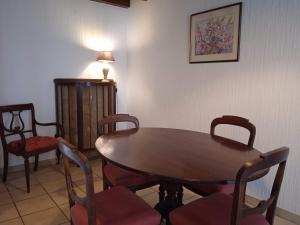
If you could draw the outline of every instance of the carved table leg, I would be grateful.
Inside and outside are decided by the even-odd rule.
[[[164,217],[169,225],[169,220],[168,216],[170,212],[174,209],[179,207],[183,205],[182,203],[182,199],[183,189],[181,184],[171,182],[167,181],[163,181],[160,185],[159,190],[159,202],[155,207],[155,208],[162,216],[163,219]]]

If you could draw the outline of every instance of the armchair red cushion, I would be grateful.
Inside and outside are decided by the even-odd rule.
[[[141,185],[146,183],[155,182],[156,180],[154,177],[145,175],[141,175],[131,171],[123,169],[112,164],[107,164],[104,168],[104,172],[105,176],[113,186],[115,186],[119,185],[128,187],[132,186]]]
[[[194,201],[182,207],[176,209],[170,213],[170,219],[172,225],[226,225],[230,225],[231,220],[231,216],[232,202],[233,198],[231,196],[221,193],[217,193]],[[264,216],[259,214],[255,214],[242,219],[241,225],[269,225]]]
[[[130,191],[123,187],[118,186],[105,191],[100,193],[95,194],[96,221],[96,225],[158,225],[160,222],[160,214],[153,209],[148,205],[141,199]],[[70,210],[72,220],[75,225],[88,225],[87,212],[85,208],[80,205],[76,204]]]
[[[43,136],[34,136],[26,139],[25,154],[30,155],[32,155],[36,153],[40,153],[49,151],[57,148],[58,147],[58,143],[57,139],[53,137]],[[9,151],[17,155],[23,155],[22,153],[22,149],[20,149],[21,142],[20,140],[16,140],[9,143],[8,142],[8,147]]]

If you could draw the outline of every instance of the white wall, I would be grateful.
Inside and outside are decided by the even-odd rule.
[[[127,30],[128,10],[86,0],[0,0],[0,105],[33,102],[35,106],[37,119],[42,122],[55,121],[54,78],[102,78],[102,71],[99,64],[95,62],[98,50],[113,50],[116,61],[112,66],[110,77],[116,80],[118,88],[118,108],[119,112],[127,111],[125,101],[121,100],[126,94],[127,68]],[[11,157],[10,165],[23,163],[22,157]],[[52,129],[39,129],[42,134],[51,133]],[[46,154],[43,158],[50,158],[50,154]],[[3,166],[2,157],[0,157],[0,165]]]
[[[188,61],[189,15],[201,11],[210,9],[237,2],[232,0],[151,0],[146,2],[134,1],[129,13],[128,36],[129,45],[128,92],[128,104],[129,112],[137,116],[140,120],[142,126],[154,126],[180,128],[208,132],[211,120],[219,115],[230,114],[242,116],[250,119],[257,127],[257,134],[254,146],[264,152],[284,145],[290,147],[291,151],[280,200],[279,206],[300,215],[300,178],[298,174],[300,167],[300,87],[300,62],[300,0],[244,0],[243,5],[240,56],[240,62],[196,64],[190,65]],[[271,177],[269,177],[255,185],[250,185],[248,192],[259,197],[264,196],[270,188]],[[231,131],[231,136],[238,138],[245,138],[240,133]]]
[[[190,14],[236,2],[235,0],[166,0],[134,1],[132,7],[128,10],[85,0],[0,0],[0,105],[28,102],[32,102],[36,105],[37,117],[40,121],[53,121],[55,117],[53,79],[61,77],[79,77],[96,78],[101,71],[95,63],[96,51],[104,48],[113,49],[117,62],[112,65],[112,76],[118,83],[118,112],[127,112],[127,102],[130,113],[139,117],[142,126],[157,126],[181,128],[208,132],[211,119],[224,114],[232,114],[247,117],[257,126],[257,136],[254,147],[265,151],[284,145],[291,147],[291,152],[280,201],[280,206],[293,212],[300,214],[300,177],[298,176],[300,156],[300,93],[299,89],[300,53],[300,0],[243,0],[243,8],[241,38],[240,61],[232,63],[188,64],[188,38]],[[251,185],[248,192],[262,197],[270,187],[270,178],[260,181],[258,187]],[[234,138],[245,138],[245,134],[229,130]],[[12,158],[11,165],[21,163],[17,158]],[[129,51],[129,60],[127,68],[127,46]],[[127,44],[127,26],[129,47]],[[50,133],[48,129],[41,133]]]

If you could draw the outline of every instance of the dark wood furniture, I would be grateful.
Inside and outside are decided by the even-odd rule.
[[[160,191],[160,201],[156,207],[164,217],[167,217],[168,213],[175,208],[182,205],[182,184],[198,183],[207,184],[231,184],[235,182],[237,172],[245,161],[252,160],[260,156],[260,152],[244,144],[225,138],[199,132],[175,129],[161,128],[139,128],[112,134],[104,135],[98,138],[96,142],[96,148],[104,159],[116,165],[129,170],[143,174],[152,175],[156,175],[162,181]],[[267,172],[263,171],[252,178],[254,179],[261,176]]]
[[[30,193],[30,186],[29,157],[35,156],[35,163],[34,170],[37,171],[38,164],[39,154],[53,150],[57,149],[57,163],[59,163],[59,152],[57,148],[57,142],[56,138],[52,137],[44,136],[38,136],[36,126],[56,126],[58,131],[59,129],[62,134],[62,130],[58,123],[40,123],[36,121],[34,107],[32,103],[27,104],[9,105],[4,106],[0,106],[0,133],[4,156],[3,182],[5,182],[7,178],[8,166],[8,161],[9,153],[19,156],[22,156],[24,159],[25,171],[27,188],[27,192]],[[25,120],[24,122],[23,117],[28,118],[31,117],[29,121]],[[18,138],[17,140],[11,141],[13,136]],[[32,135],[29,138],[27,134]],[[54,136],[58,136],[57,134]]]
[[[106,3],[108,4],[117,6],[127,8],[131,7],[130,6],[130,0],[90,0],[93,1],[102,3]]]
[[[241,127],[247,129],[249,132],[249,137],[247,145],[251,148],[253,147],[254,140],[255,138],[256,130],[255,126],[251,123],[250,123],[248,119],[236,116],[228,115],[224,115],[224,116],[217,118],[216,118],[211,122],[210,133],[211,135],[216,136],[215,132],[216,126],[223,124],[224,125],[231,125]],[[222,192],[228,194],[233,193],[234,189],[234,184],[227,185],[217,184],[196,184],[192,185],[185,185],[186,188],[194,192],[203,196],[205,196],[218,192]]]
[[[77,225],[113,225],[117,224],[128,225],[136,224],[145,225],[159,225],[160,221],[160,215],[148,205],[144,201],[124,187],[114,187],[99,193],[94,193],[94,186],[92,170],[90,165],[86,157],[82,153],[78,151],[71,145],[62,139],[60,139],[59,148],[63,155],[64,169],[69,199],[71,220],[72,224]],[[85,177],[86,183],[86,196],[82,198],[77,195],[73,185],[69,162],[70,160],[80,167]]]
[[[133,128],[138,128],[139,126],[139,120],[135,117],[128,114],[112,114],[99,121],[98,128],[99,129],[98,132],[101,136],[102,135],[113,133],[119,131],[120,131],[120,129],[116,130],[117,123],[127,123],[127,129],[128,131],[130,125],[133,125],[132,129]],[[126,129],[122,129],[125,130],[127,130]]]
[[[55,87],[56,109],[56,119],[58,123],[62,124],[65,132],[64,137],[65,139],[82,151],[87,150],[93,150],[95,141],[100,134],[98,132],[98,121],[102,120],[106,116],[116,113],[116,85],[114,81],[104,82],[99,79],[54,79]]]
[[[110,187],[117,186],[121,185],[126,187],[135,192],[135,191],[147,188],[158,184],[158,180],[152,176],[142,175],[119,167],[111,163],[107,163],[104,157],[102,159],[103,188],[104,190]],[[116,129],[117,123],[122,123],[126,122],[128,126],[133,124],[133,128],[139,128],[139,121],[136,117],[125,114],[118,114],[114,115],[110,115],[99,122],[99,134],[102,135],[107,134],[115,134],[121,130]]]
[[[217,126],[223,124],[228,125],[232,125],[245,128],[246,129],[249,131],[249,137],[247,145],[251,147],[253,147],[255,137],[256,133],[256,128],[248,119],[241,117],[230,115],[224,115],[224,116],[217,118],[214,119],[211,123],[210,131],[211,135],[216,135],[215,132],[216,125]]]
[[[286,164],[287,158],[289,153],[289,149],[285,147],[280,148],[262,155],[258,158],[245,163],[238,172],[236,178],[236,183],[233,197],[222,193],[218,193],[199,199],[173,211],[170,215],[172,225],[196,225],[200,224],[205,225],[219,224],[226,225],[273,225],[275,212],[278,198]],[[261,201],[256,207],[252,208],[246,206],[243,201],[245,194],[245,187],[247,183],[253,175],[262,170],[269,169],[277,164],[278,167],[269,199]],[[267,210],[266,217],[262,214]]]

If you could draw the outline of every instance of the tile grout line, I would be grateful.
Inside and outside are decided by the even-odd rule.
[[[11,193],[9,192],[14,190],[16,189],[10,190],[5,186],[5,187],[7,190],[17,211],[20,218],[23,224],[24,225],[25,223],[23,219],[24,216],[27,216],[36,213],[48,210],[56,207],[57,208],[62,212],[65,218],[66,218],[68,222],[69,220],[65,215],[63,211],[61,210],[59,206],[50,195],[46,189],[45,189],[43,185],[39,180],[35,178],[37,182],[36,186],[37,185],[41,186],[41,188],[45,191],[46,195],[50,198],[53,203],[54,201],[55,206],[45,209],[36,211],[22,216],[19,211],[16,204],[18,202],[14,201],[14,200]],[[35,196],[31,198],[21,200],[20,202],[30,199],[36,198],[41,196],[43,195],[38,195],[40,196]],[[51,166],[51,167],[53,170],[59,172],[56,169]],[[2,222],[10,221],[9,220],[15,219],[17,218],[13,218],[5,221]],[[33,175],[33,173],[29,174],[32,175]]]
[[[47,209],[38,210],[27,214],[22,216],[19,211],[16,205],[17,202],[14,201],[12,197],[13,203],[22,221],[23,225],[25,224],[24,219],[23,221],[23,217],[36,213],[48,210],[54,208],[55,208],[55,206],[47,208]],[[38,182],[40,181],[36,181],[39,183],[35,184],[37,185],[37,184],[41,186],[44,190],[47,196],[49,196],[50,198],[54,203],[56,205],[55,201],[54,201],[49,194],[44,188],[41,183]],[[19,202],[25,201],[31,199],[37,198],[43,195],[37,195],[39,196],[35,196],[31,198],[25,199],[18,201]],[[8,193],[12,196],[10,192]],[[15,219],[14,217],[13,219]]]
[[[11,191],[5,184],[4,186],[6,191],[8,192],[14,206],[23,224],[24,225],[25,224],[23,218],[23,217],[36,213],[48,210],[56,207],[57,208],[62,212],[65,218],[67,218],[67,221],[69,221],[68,217],[66,216],[64,211],[60,208],[60,206],[54,199],[50,194],[52,192],[49,192],[45,189],[44,184],[38,180],[33,172],[31,172],[30,177],[34,177],[36,184],[33,185],[36,186],[40,186],[42,190],[44,190],[46,196],[48,196],[54,204],[55,206],[46,209],[35,211],[25,215],[21,215],[16,203],[18,202],[27,201],[25,200],[36,198],[41,196],[45,194],[44,193],[37,196],[35,196],[31,198],[22,199],[19,201],[15,200],[13,197],[11,192],[18,190],[22,191],[22,188],[20,188],[16,187],[15,189],[11,189]],[[52,166],[51,167],[51,171],[49,172],[57,172],[64,176],[64,172],[63,171]],[[74,186],[84,193],[85,193],[85,189],[84,191],[82,187],[79,187],[83,185],[80,185],[75,182],[74,181]],[[104,180],[103,179],[100,174],[102,173],[98,174],[95,174],[95,178],[99,178],[100,180]],[[144,196],[149,195],[155,193],[155,191],[152,192],[142,196]],[[6,220],[2,222],[8,221],[14,219],[18,219],[16,218],[18,217],[7,220]],[[99,168],[94,168],[97,169]],[[63,203],[66,204],[68,203]],[[62,223],[63,224],[66,222]]]
[[[58,225],[62,225],[65,224],[69,222],[71,222],[70,221],[63,210],[59,207],[63,204],[59,205],[50,195],[53,192],[49,192],[44,188],[44,184],[40,182],[34,174],[35,173],[31,173],[30,176],[35,178],[34,179],[37,181],[36,186],[40,185],[43,190],[45,191],[45,195],[49,197],[54,204],[54,206],[47,209],[40,210],[21,216],[21,215],[17,207],[16,203],[30,199],[40,197],[41,195],[36,196],[18,201],[15,201],[13,197],[12,192],[16,190],[22,190],[22,188],[18,187],[17,187],[13,189],[9,189],[7,185],[4,182],[4,187],[7,192],[11,198],[12,202],[10,203],[5,204],[5,205],[10,204],[14,205],[15,208],[19,216],[20,217],[17,217],[2,221],[0,223],[4,223],[12,220],[19,219],[21,220],[23,225],[25,225],[25,223],[23,219],[23,217],[36,213],[49,210],[51,209],[58,208],[60,212],[62,212],[64,216],[64,218],[67,218],[67,222],[63,222]],[[51,171],[48,172],[57,172],[64,176],[64,174],[63,170],[59,169],[58,170],[56,166],[51,166]],[[78,184],[77,185],[76,180],[73,185],[81,191],[85,193],[85,191],[79,186],[83,186]],[[142,198],[155,193],[157,190],[156,191],[140,196]],[[196,197],[197,195],[193,196],[191,196],[184,200],[188,200]],[[95,178],[96,176],[102,180],[104,179],[99,175],[95,174]],[[46,174],[48,173],[46,172],[42,172],[41,175]],[[288,220],[279,216],[278,217],[288,221]],[[153,190],[153,187],[150,188]],[[64,204],[68,204],[69,203],[64,203]],[[54,182],[57,181],[56,179]]]
[[[52,203],[53,201],[55,205],[67,220],[69,222],[70,222],[69,218],[65,215],[64,211],[63,211],[52,197],[48,191],[47,191],[39,180],[38,181],[38,182],[44,191],[45,191],[48,196],[52,201]],[[62,173],[65,177],[64,172],[62,172]],[[65,223],[60,223],[62,224],[66,223],[64,222]],[[69,202],[69,199],[68,200]]]
[[[17,203],[17,201],[15,201],[13,197],[11,192],[17,190],[22,189],[17,187],[15,189],[11,189],[11,191],[5,184],[5,187],[7,190],[12,200],[12,202],[23,224],[24,225],[25,225],[25,223],[23,219],[23,216],[21,215],[16,203]],[[44,210],[41,210],[37,211],[24,215],[25,216],[30,215],[37,212],[43,211]],[[18,202],[24,201],[30,199],[29,197],[28,199],[24,199],[19,201]],[[37,179],[38,184],[41,186],[42,186],[39,182]],[[34,174],[32,173],[31,172],[30,177]],[[33,197],[34,198],[38,197],[41,195]],[[4,221],[2,222],[5,222],[10,221],[8,220]],[[46,194],[48,194],[47,191]],[[15,219],[17,218],[12,218]],[[17,177],[16,179],[18,179]],[[12,220],[11,218],[10,220]]]
[[[7,190],[11,198],[13,204],[19,216],[19,218],[20,218],[23,225],[25,224],[21,215],[18,208],[17,207],[16,202],[15,202],[13,197],[10,191],[5,184],[5,187]],[[3,221],[6,222],[10,220],[5,220],[7,221]]]
[[[42,183],[35,177],[34,176],[34,173],[31,173],[30,176],[31,177],[33,176],[37,182],[34,186],[36,185],[37,186],[39,185],[45,192],[45,193],[51,200],[54,204],[55,206],[47,208],[47,209],[39,210],[32,212],[22,216],[20,213],[19,209],[17,207],[16,203],[19,202],[25,201],[29,199],[37,198],[45,194],[43,194],[36,196],[35,196],[31,198],[23,199],[19,201],[14,200],[13,196],[12,196],[11,192],[17,190],[22,190],[21,188],[15,187],[17,188],[10,190],[5,184],[5,188],[11,198],[13,204],[19,216],[19,217],[9,219],[1,222],[6,222],[11,220],[20,218],[22,222],[23,225],[25,225],[25,223],[23,219],[23,217],[34,214],[40,212],[49,210],[49,209],[58,208],[59,210],[64,216],[67,220],[69,222],[70,222],[69,218],[65,215],[65,212],[61,209],[59,204],[57,204],[50,194],[44,187],[43,183]],[[74,186],[84,193],[86,194],[84,190],[80,187],[82,185],[78,185],[75,181],[74,184]],[[63,175],[64,175],[64,172],[55,168],[51,166],[54,172],[58,172]],[[153,191],[152,193],[148,193],[144,195],[141,196],[142,198],[149,195],[156,193],[158,191]],[[103,180],[103,178],[99,175],[95,174],[95,177]],[[67,222],[64,222],[59,225],[65,224]],[[68,203],[63,203],[66,204]]]
[[[19,200],[21,201],[16,201],[13,197],[12,192],[16,190],[18,190],[22,191],[22,188],[15,187],[15,188],[10,190],[4,182],[4,185],[5,191],[2,191],[8,193],[11,199],[11,203],[6,204],[4,205],[13,204],[17,212],[18,216],[19,217],[12,218],[7,220],[1,221],[1,223],[9,221],[16,219],[20,219],[21,220],[23,225],[25,225],[25,223],[23,219],[23,217],[34,214],[39,212],[46,211],[53,208],[58,208],[59,210],[67,220],[67,222],[64,222],[59,225],[61,225],[71,221],[69,219],[65,214],[65,213],[51,196],[49,192],[45,189],[43,183],[42,183],[35,177],[34,172],[31,171],[30,177],[34,177],[37,183],[35,184],[34,185],[34,186],[38,186],[39,185],[44,191],[46,196],[47,195],[49,197],[54,204],[55,206],[45,209],[32,212],[22,216],[23,215],[21,215],[16,203],[18,202],[27,201],[25,200],[36,198],[41,196],[45,194],[43,194],[30,198]],[[61,170],[54,167],[55,166],[50,166],[52,170],[51,172],[57,172],[64,176],[64,171]],[[86,192],[80,188],[80,186],[74,182],[76,188],[77,188],[84,193]],[[95,176],[101,179],[103,178],[99,175],[95,174]],[[18,179],[20,178],[15,178]]]
[[[49,192],[45,189],[42,183],[38,180],[37,181],[38,183],[46,193],[51,200],[53,201],[56,206],[62,213],[67,220],[69,222],[70,222],[69,218],[66,216],[64,211],[63,211],[52,197]],[[81,189],[79,185],[75,182],[74,181],[74,186],[84,193],[86,194],[84,190]],[[58,170],[56,170],[56,169],[52,167],[55,171],[60,172],[64,177],[64,171]],[[99,177],[101,179],[103,178],[97,175],[95,176]],[[70,204],[68,203],[63,203],[66,204]],[[68,190],[66,190],[67,192],[68,194]],[[69,198],[68,196],[68,200],[69,202]],[[66,222],[62,223],[63,224]]]

